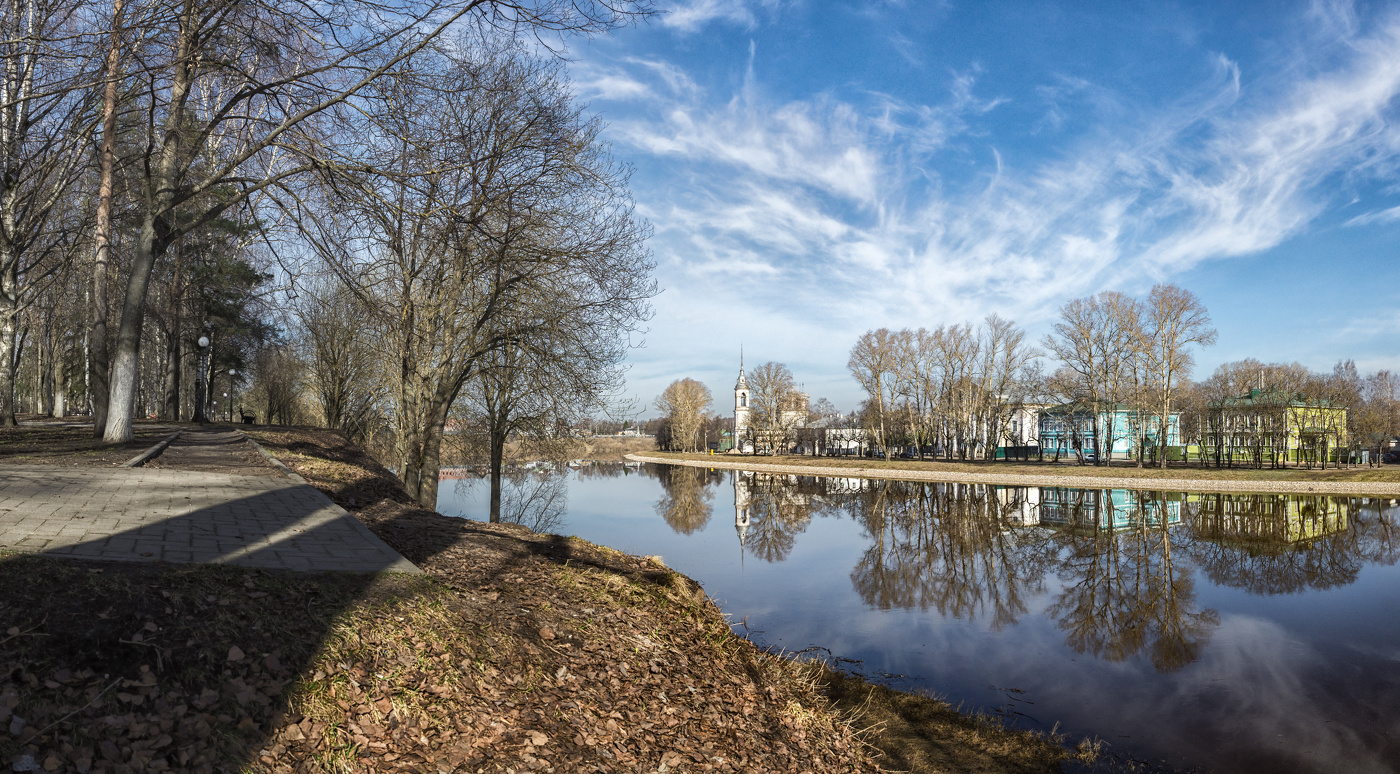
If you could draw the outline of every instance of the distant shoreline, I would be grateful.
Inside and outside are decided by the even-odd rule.
[[[1047,473],[977,473],[951,470],[867,467],[818,464],[813,457],[811,463],[758,462],[756,457],[684,455],[668,456],[634,453],[626,455],[627,459],[640,462],[785,474],[833,477],[966,483],[995,485],[1196,492],[1320,494],[1400,497],[1400,481],[1323,481],[1302,479],[1280,480],[1264,480],[1201,478],[1166,478],[1126,475],[1067,475]]]

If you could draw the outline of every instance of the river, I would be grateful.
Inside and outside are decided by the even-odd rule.
[[[786,476],[655,465],[606,464],[567,470],[514,471],[503,494],[505,516],[538,530],[577,536],[631,553],[662,556],[667,565],[698,580],[732,620],[735,629],[763,646],[827,656],[843,668],[903,689],[928,689],[956,705],[1003,715],[1019,725],[1102,739],[1112,754],[1176,767],[1239,772],[1395,772],[1400,766],[1400,501],[1322,496],[1154,493]],[[485,519],[487,483],[469,478],[442,481],[440,512]]]

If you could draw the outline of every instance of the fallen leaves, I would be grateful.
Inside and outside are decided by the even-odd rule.
[[[297,430],[284,437],[331,459],[311,466],[309,478],[363,504],[357,509],[371,529],[429,572],[429,578],[271,575],[228,567],[175,570],[152,565],[135,576],[53,571],[53,579],[34,585],[27,579],[59,562],[31,558],[0,569],[0,611],[15,623],[0,647],[0,681],[0,731],[10,728],[5,766],[28,754],[38,768],[78,772],[261,770],[270,771],[634,771],[874,771],[861,745],[783,661],[738,638],[693,583],[653,562],[511,526],[465,522],[416,508],[377,471],[331,434]],[[46,606],[63,614],[41,622]]]

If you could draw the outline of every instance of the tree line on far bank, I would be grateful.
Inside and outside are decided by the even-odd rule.
[[[1250,359],[1223,364],[1204,380],[1192,381],[1196,353],[1218,339],[1207,309],[1192,292],[1171,284],[1159,284],[1141,299],[1111,290],[1065,303],[1051,332],[1035,347],[1018,325],[992,314],[981,325],[963,324],[928,329],[868,330],[849,351],[848,368],[866,396],[855,412],[827,426],[860,428],[867,447],[888,455],[895,449],[964,460],[1040,453],[1037,431],[1019,423],[1037,422],[1041,409],[1064,406],[1071,447],[1063,451],[1085,462],[1081,449],[1092,448],[1096,464],[1107,464],[1114,445],[1126,440],[1137,464],[1167,465],[1172,417],[1179,416],[1177,446],[1198,446],[1202,464],[1284,464],[1285,414],[1290,403],[1348,408],[1347,412],[1314,412],[1309,419],[1318,438],[1348,438],[1348,446],[1380,452],[1400,431],[1400,378],[1385,370],[1362,376],[1352,361],[1339,362],[1331,373],[1315,373],[1298,364],[1269,364]],[[659,399],[656,406],[678,432],[669,448],[694,449],[697,436],[690,430],[709,407],[708,393],[698,416],[690,403]],[[1248,409],[1218,410],[1232,400],[1253,395]],[[1325,464],[1331,453],[1324,442],[1307,462]],[[813,411],[806,421],[835,415],[835,411]],[[1007,449],[1022,439],[1038,446]],[[1249,449],[1247,462],[1237,458],[1240,448]]]

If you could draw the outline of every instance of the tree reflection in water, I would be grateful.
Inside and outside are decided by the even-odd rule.
[[[851,573],[852,585],[865,603],[878,608],[934,609],[944,616],[987,620],[994,630],[1015,624],[1052,574],[1060,581],[1047,611],[1075,651],[1119,662],[1142,653],[1163,673],[1177,670],[1197,660],[1221,621],[1218,612],[1197,602],[1196,573],[1199,568],[1213,582],[1265,595],[1350,584],[1367,563],[1393,564],[1400,553],[1400,531],[1388,502],[1312,496],[1187,494],[1104,490],[993,487],[965,484],[806,478],[741,472],[734,477],[737,531],[746,551],[771,563],[785,559],[814,514],[847,515],[861,523],[871,543]],[[672,483],[661,505],[681,502]]]
[[[567,482],[564,472],[550,468],[507,468],[503,473],[501,497],[501,522],[519,524],[537,532],[554,532],[562,526],[567,512]],[[458,490],[469,489],[482,479],[459,479],[453,483]],[[457,491],[458,499],[467,499],[464,492]]]
[[[1386,501],[1318,496],[1266,495],[1229,496],[1210,494],[1191,504],[1192,557],[1213,582],[1262,595],[1288,594],[1311,589],[1326,589],[1351,584],[1366,564],[1394,564],[1400,552],[1394,512],[1386,510]]]
[[[813,503],[812,499],[818,478],[750,472],[736,472],[734,476],[736,523],[741,549],[767,562],[781,562],[788,556],[794,544],[796,535],[804,531],[811,520]]]
[[[704,528],[712,516],[712,502],[714,494],[709,487],[720,480],[717,472],[699,468],[679,466],[657,466],[658,470],[652,471],[659,480],[664,493],[654,506],[655,510],[676,533],[689,535]]]
[[[1053,540],[1059,547],[1056,573],[1065,585],[1047,611],[1066,634],[1066,642],[1077,651],[1112,661],[1122,661],[1146,649],[1158,671],[1174,671],[1194,661],[1220,621],[1216,610],[1196,610],[1193,567],[1177,567],[1181,552],[1173,553],[1174,523],[1179,523],[1181,502],[1125,490],[1042,490],[1046,523],[1055,526]]]
[[[866,603],[883,609],[894,607],[930,609],[959,618],[975,618],[990,614],[992,628],[999,629],[1014,622],[1026,612],[1025,595],[1041,590],[1049,557],[1044,535],[1031,530],[1014,530],[1021,503],[1013,491],[960,484],[925,484],[895,481],[877,483],[850,497],[849,511],[863,526],[873,542],[851,574],[853,585]]]

